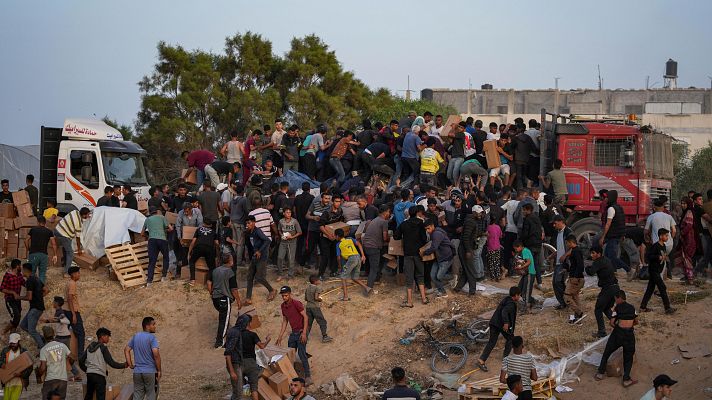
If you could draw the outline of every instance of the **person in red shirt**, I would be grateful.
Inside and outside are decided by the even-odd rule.
[[[2,279],[2,283],[0,285],[0,289],[4,295],[7,308],[11,318],[9,323],[4,330],[2,334],[6,334],[11,331],[14,331],[19,325],[21,317],[21,304],[20,297],[22,288],[25,284],[25,280],[21,270],[22,261],[18,259],[12,259],[10,270],[6,272]]]
[[[197,171],[196,177],[197,179],[197,184],[201,185],[205,179],[205,167],[211,164],[215,159],[215,155],[211,152],[207,150],[195,150],[191,152],[183,151],[180,156],[187,162],[188,169],[183,177],[186,180],[193,170]]]
[[[292,297],[291,288],[288,286],[282,286],[279,292],[283,300],[281,308],[283,319],[279,336],[276,342],[276,346],[281,346],[282,340],[287,328],[287,323],[293,329],[288,338],[288,347],[295,348],[303,365],[306,385],[311,385],[312,383],[306,348],[307,338],[305,327],[308,323],[308,317],[302,303]]]

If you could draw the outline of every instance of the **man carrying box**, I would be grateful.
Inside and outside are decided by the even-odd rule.
[[[82,254],[82,248],[80,238],[82,230],[82,226],[85,221],[90,218],[91,212],[88,208],[84,207],[78,211],[74,210],[67,214],[57,225],[54,232],[55,239],[59,245],[63,249],[65,262],[64,271],[64,277],[68,278],[68,271],[72,264],[74,256],[74,250],[72,244],[72,239],[76,240],[77,248],[77,254]]]
[[[306,384],[308,387],[312,383],[310,370],[306,348],[307,338],[305,327],[308,325],[308,317],[302,303],[292,298],[291,288],[288,286],[282,286],[279,292],[283,300],[281,308],[283,319],[279,336],[276,342],[276,346],[281,346],[282,339],[286,330],[288,322],[293,331],[289,334],[288,341],[288,347],[296,349],[303,366]]]
[[[29,380],[32,370],[32,364],[29,367],[22,371],[15,373],[13,378],[9,381],[5,383],[3,397],[6,400],[19,400],[21,394],[24,387],[29,385]],[[13,333],[9,335],[8,346],[4,347],[0,353],[0,369],[8,368],[8,364],[20,357],[20,355],[27,350],[20,346],[19,342],[21,338],[20,334],[16,333]]]

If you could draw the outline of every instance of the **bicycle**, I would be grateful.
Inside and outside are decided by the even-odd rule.
[[[488,342],[489,338],[489,321],[485,320],[477,319],[464,328],[459,328],[456,320],[452,320],[446,327],[454,333],[451,336],[459,335],[465,338],[464,345],[469,349],[472,344],[480,344]]]
[[[427,333],[426,343],[429,347],[433,348],[433,352],[430,364],[432,370],[439,373],[454,373],[463,367],[467,361],[468,351],[464,345],[456,343],[447,343],[439,341],[433,336],[430,328],[425,323],[421,323],[421,328]]]

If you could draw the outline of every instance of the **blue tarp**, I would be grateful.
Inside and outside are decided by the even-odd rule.
[[[295,191],[300,191],[304,182],[308,182],[311,189],[318,189],[320,186],[320,182],[311,179],[305,174],[290,170],[287,170],[282,177],[275,178],[275,183],[288,182],[290,189]]]

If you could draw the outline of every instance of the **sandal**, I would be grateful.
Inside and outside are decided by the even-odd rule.
[[[627,388],[637,383],[638,383],[638,381],[634,379],[632,379],[628,381],[624,381],[622,384],[624,388]]]
[[[414,306],[413,304],[409,304],[405,301],[399,305],[401,306],[399,307],[406,308],[413,308]]]
[[[343,296],[338,299],[341,301],[349,301],[351,300],[350,297],[343,297]]]
[[[488,369],[486,365],[485,364],[478,361],[476,361],[475,366],[475,367],[484,372],[488,372]]]

